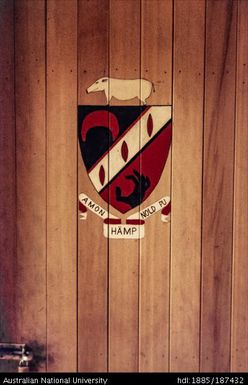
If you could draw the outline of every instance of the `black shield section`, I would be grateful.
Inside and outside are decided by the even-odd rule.
[[[120,137],[139,116],[147,107],[145,106],[78,106],[78,135],[81,152],[84,163],[86,167],[87,171],[92,168],[97,161],[107,152],[109,148],[113,143],[113,141],[111,133],[106,127],[96,126],[88,131],[85,143],[82,141],[82,137],[81,132],[83,122],[85,118],[89,113],[102,110],[111,112],[115,115],[118,121],[119,125],[119,133],[115,141]]]

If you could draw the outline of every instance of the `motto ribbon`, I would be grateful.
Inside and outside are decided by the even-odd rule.
[[[170,198],[171,197],[165,196],[154,203],[141,210],[130,216],[126,219],[126,223],[122,223],[121,219],[113,215],[99,205],[91,199],[86,195],[87,194],[82,193],[79,196],[79,216],[80,220],[87,220],[87,211],[88,209],[98,216],[103,219],[103,232],[105,237],[113,239],[139,239],[144,238],[145,233],[144,224],[145,226],[145,221],[156,213],[161,211],[161,222],[169,222],[169,216],[171,207]]]

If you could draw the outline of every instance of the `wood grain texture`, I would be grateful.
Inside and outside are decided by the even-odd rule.
[[[86,94],[86,89],[99,78],[104,76],[108,76],[108,35],[109,19],[109,0],[79,0],[78,15],[78,73],[79,79],[78,90],[79,104],[92,105],[102,105],[106,104],[104,93],[101,92]]]
[[[169,297],[170,243],[170,224],[162,223],[160,212],[148,219],[145,225],[145,237],[140,243],[140,296],[139,335],[139,371],[168,371],[169,339]],[[172,83],[172,1],[157,0],[153,2],[146,0],[141,1],[141,78],[146,78],[154,83],[155,88],[148,100],[148,104],[163,105],[171,105]],[[147,200],[140,206],[143,208],[153,203],[165,195],[170,196],[171,155],[169,155],[164,171],[155,190]]]
[[[171,227],[171,262],[170,311],[170,371],[199,371],[199,330],[200,308],[200,272],[201,250],[201,205],[202,183],[202,148],[203,126],[202,122],[203,106],[204,50],[204,28],[205,6],[203,1],[186,1],[177,0],[174,4],[174,45],[173,106],[174,110],[173,119],[172,164],[172,204]]]
[[[45,1],[39,0],[33,3],[27,0],[21,0],[15,3],[15,81],[16,119],[16,151],[17,209],[17,228],[16,287],[16,311],[18,315],[16,322],[18,343],[29,343],[34,349],[35,355],[39,352],[42,356],[38,366],[40,370],[45,370],[46,340],[46,166],[46,139],[45,114]]]
[[[109,371],[114,371],[134,372],[138,371],[138,315],[139,287],[139,244],[138,240],[120,240],[109,240]],[[109,76],[115,78],[127,79],[140,78],[140,1],[124,0],[110,0],[110,22],[109,33],[110,37],[109,46]],[[131,100],[131,105],[139,105],[138,98]],[[111,104],[120,104],[120,102],[112,98]],[[130,101],[121,103],[130,105]],[[116,213],[111,207],[111,212]],[[109,162],[111,168],[111,156]]]
[[[248,2],[241,0],[239,3],[237,37],[237,72],[236,95],[236,123],[235,146],[235,157],[234,170],[235,174],[234,183],[234,216],[233,239],[233,291],[232,332],[231,371],[246,372],[248,367],[248,306],[247,302],[248,292],[248,282],[247,278],[248,264],[248,183],[247,175],[248,165],[247,152],[248,154],[248,109],[247,111],[248,100]]]
[[[246,0],[61,0],[0,0],[0,84],[1,88],[0,105],[1,136],[0,143],[0,341],[32,343],[39,370],[92,372],[119,371],[127,372],[146,371],[247,371],[248,359],[247,252],[248,210],[247,159],[248,133],[247,128],[248,4]],[[159,213],[147,220],[145,227],[145,238],[141,241],[103,238],[103,221],[88,210],[88,221],[77,221],[78,193],[84,192],[106,209],[108,204],[102,201],[88,178],[77,143],[77,105],[106,105],[104,92],[86,94],[85,90],[97,79],[104,76],[127,79],[144,77],[154,82],[155,90],[148,99],[148,104],[164,105],[173,103],[173,136],[171,152],[165,170],[157,187],[141,207],[145,207],[171,191],[172,204],[171,225],[161,222]],[[139,98],[123,102],[112,97],[111,105],[140,105]],[[0,371],[16,371],[16,365],[0,362]],[[136,208],[124,215],[109,206],[111,213],[125,220]]]
[[[77,218],[77,87],[77,1],[60,0],[59,2],[51,0],[47,3],[47,135],[47,268],[47,315],[48,371],[77,371],[77,365]]]
[[[201,352],[201,371],[230,371],[230,336],[231,314],[231,280],[232,258],[233,186],[234,140],[235,88],[236,34],[236,15],[237,1],[228,1],[214,2],[208,1],[206,17],[206,66],[205,89],[204,165],[203,190],[203,213],[202,236],[202,277]]]
[[[0,100],[0,116],[1,128],[0,151],[0,254],[1,258],[0,281],[0,341],[5,342],[16,338],[15,327],[15,295],[14,291],[15,269],[15,259],[16,251],[15,247],[16,231],[16,198],[15,175],[15,120],[14,97],[14,12],[13,1],[4,0],[0,2],[0,35],[5,38],[0,39],[0,87],[1,91]],[[0,371],[7,371],[12,369],[4,362],[0,362]]]
[[[141,43],[140,47],[141,57],[141,77],[150,80],[154,83],[155,90],[148,99],[148,105],[171,105],[172,101],[172,32],[173,22],[172,18],[173,10],[173,4],[171,0],[156,0],[152,1],[148,0],[141,0]]]
[[[79,371],[87,371],[92,372],[107,371],[107,324],[108,320],[107,311],[108,306],[107,301],[108,293],[107,289],[108,279],[108,241],[103,235],[103,220],[89,211],[87,221],[79,221],[78,240],[78,343],[78,353]],[[105,97],[102,92],[87,94],[85,90],[99,78],[108,74],[108,0],[96,0],[86,1],[79,1],[78,50],[78,105],[90,104],[97,105],[106,104]],[[78,193],[84,192],[92,199],[108,210],[108,205],[101,199],[88,177],[79,148],[78,153]]]

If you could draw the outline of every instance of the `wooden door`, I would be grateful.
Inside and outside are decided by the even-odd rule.
[[[37,370],[96,372],[114,371],[135,372],[200,371],[245,371],[247,367],[247,248],[248,197],[247,182],[247,72],[248,1],[242,0],[0,0],[1,60],[1,78],[0,115],[1,119],[0,162],[1,187],[0,204],[0,330],[1,342],[29,343],[35,354],[34,364]],[[86,93],[87,89],[99,78],[124,79],[146,79],[152,82],[155,90],[147,99],[148,106],[172,106],[172,142],[164,170],[156,187],[146,200],[124,215],[111,205],[111,189],[107,202],[102,199],[91,182],[84,166],[78,139],[78,106],[103,109],[107,111],[134,106],[141,114],[144,94],[141,80],[136,98],[123,101],[114,96],[108,103],[104,92]],[[116,239],[104,236],[102,218],[88,209],[86,221],[78,205],[81,193],[125,223],[129,215],[152,205],[165,196],[171,198],[171,217],[169,222],[162,222],[160,211],[145,220],[144,238]],[[110,150],[104,177],[109,178],[114,168],[114,158]],[[141,122],[133,141],[137,148],[142,148],[142,127]],[[1,370],[15,370],[15,366],[1,361]],[[108,94],[115,96],[114,81],[109,80]],[[141,174],[144,160],[141,156],[138,170]]]

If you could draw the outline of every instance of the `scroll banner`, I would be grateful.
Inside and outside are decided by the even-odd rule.
[[[103,219],[103,233],[106,238],[115,239],[140,239],[144,238],[145,234],[145,230],[144,226],[146,220],[155,214],[161,211],[161,221],[168,223],[171,206],[170,201],[170,197],[166,196],[163,197],[154,203],[141,210],[130,216],[126,219],[126,223],[122,223],[121,219],[113,215],[99,205],[86,195],[86,194],[82,193],[79,196],[79,210],[80,214],[79,216],[80,220],[87,220],[87,210],[91,211],[96,215]]]

